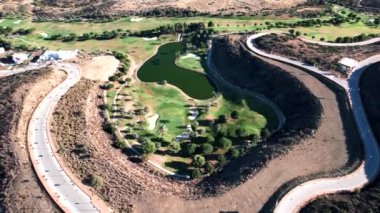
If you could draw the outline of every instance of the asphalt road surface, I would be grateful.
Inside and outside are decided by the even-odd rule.
[[[55,88],[43,99],[34,112],[29,124],[28,133],[29,148],[32,161],[37,174],[45,188],[56,203],[66,212],[100,212],[92,201],[90,197],[75,184],[73,182],[65,172],[54,154],[49,137],[49,132],[48,128],[49,122],[49,118],[51,115],[60,98],[67,93],[67,91],[79,81],[81,75],[79,70],[76,66],[67,64],[62,64],[57,66],[67,72],[67,79]]]

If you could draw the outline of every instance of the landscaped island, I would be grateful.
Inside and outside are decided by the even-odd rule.
[[[202,73],[182,68],[176,65],[175,61],[183,50],[183,43],[170,43],[160,47],[156,55],[149,60],[138,70],[137,74],[140,79],[148,82],[129,82],[121,88],[117,96],[111,89],[108,93],[109,101],[116,100],[116,110],[111,108],[110,115],[117,122],[115,128],[120,128],[123,138],[119,138],[118,146],[126,149],[125,143],[129,143],[137,151],[163,167],[180,175],[188,175],[194,178],[214,172],[216,168],[221,167],[229,161],[244,155],[248,150],[267,138],[271,134],[267,127],[267,119],[250,108],[252,101],[226,99],[222,94],[218,94],[201,67]]]

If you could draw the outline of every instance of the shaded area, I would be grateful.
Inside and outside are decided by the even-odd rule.
[[[244,38],[229,36],[214,39],[212,52],[213,56],[212,61],[222,76],[231,83],[239,87],[262,94],[274,102],[281,110],[284,114],[287,120],[282,130],[272,135],[268,142],[261,144],[244,156],[237,161],[233,161],[225,166],[218,174],[204,179],[199,185],[205,194],[219,194],[226,189],[221,189],[215,186],[221,183],[224,185],[237,185],[250,178],[272,159],[278,155],[286,153],[290,145],[297,143],[303,138],[309,137],[319,125],[322,109],[320,102],[299,80],[278,68],[271,65],[251,55],[239,41]],[[224,97],[229,100],[236,102],[246,99],[252,108],[262,114],[268,119],[268,123],[272,125],[275,117],[273,113],[269,114],[268,106],[260,105],[259,101],[242,96],[236,95],[239,91],[232,91],[222,87],[218,83],[218,88]]]
[[[202,100],[212,98],[214,94],[214,87],[208,79],[206,75],[191,70],[185,69],[180,67],[175,64],[176,57],[180,55],[180,52],[184,52],[184,47],[182,43],[170,43],[164,45],[160,47],[156,55],[147,61],[140,69],[137,74],[139,79],[145,82],[169,83],[179,88],[188,95],[193,98]]]
[[[380,212],[380,181],[378,178],[374,183],[368,186],[361,191],[357,191],[356,193],[343,193],[325,196],[321,197],[304,207],[301,212],[341,212],[343,211],[354,212],[359,209],[363,212]],[[380,89],[380,63],[376,63],[368,68],[363,74],[361,78],[360,84],[362,100],[366,111],[367,117],[378,141],[380,138]]]

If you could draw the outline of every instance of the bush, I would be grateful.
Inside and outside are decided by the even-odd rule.
[[[149,142],[144,143],[142,146],[143,154],[146,155],[152,154],[157,151],[157,148],[155,143],[149,141]]]
[[[224,123],[228,122],[227,121],[227,119],[225,115],[220,115],[218,118],[218,122],[223,124]]]
[[[101,187],[103,185],[104,181],[102,177],[97,175],[92,175],[90,183],[91,186],[96,189],[97,188]]]
[[[227,160],[224,154],[220,154],[217,156],[217,160],[218,160],[220,165],[224,165],[227,161]]]
[[[209,154],[213,152],[214,148],[211,144],[207,143],[206,143],[202,145],[201,150],[202,148],[202,153],[205,154]]]
[[[106,90],[108,90],[114,88],[114,85],[112,84],[107,84],[102,87]]]
[[[234,119],[238,119],[239,115],[237,111],[233,111],[231,114],[231,118]]]
[[[116,126],[113,124],[107,122],[103,124],[103,130],[107,132],[108,133],[113,134],[116,130]]]
[[[205,171],[208,173],[213,173],[215,169],[213,165],[209,162],[207,162],[205,166]]]
[[[191,156],[195,153],[197,146],[196,144],[189,143],[185,145],[184,150],[185,154],[188,154],[186,155]]]
[[[192,164],[193,165],[196,167],[198,167],[198,168],[203,166],[206,162],[204,157],[200,155],[195,155],[193,159]]]
[[[201,177],[201,172],[199,168],[194,168],[196,169],[193,169],[191,173],[191,177],[194,179]]]
[[[169,152],[174,153],[174,154],[179,152],[181,149],[180,143],[176,142],[172,141],[174,142],[171,142],[168,148],[169,150]]]
[[[106,104],[102,104],[97,107],[102,110],[106,110],[108,108]]]
[[[114,81],[112,82],[117,81],[118,81],[121,79],[117,76],[111,76],[110,78],[109,76],[109,81]]]
[[[115,147],[122,150],[127,148],[127,145],[125,141],[123,140],[117,140],[116,144],[115,142]]]
[[[230,157],[233,159],[235,159],[239,157],[240,155],[240,151],[234,147],[232,147],[229,152]]]
[[[219,147],[220,147],[226,150],[230,149],[232,145],[232,141],[230,139],[223,137],[219,140],[219,145],[218,143]]]

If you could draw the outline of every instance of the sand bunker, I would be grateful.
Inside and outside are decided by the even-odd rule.
[[[140,22],[144,20],[143,18],[131,18],[130,21],[133,22]]]
[[[148,126],[148,130],[154,130],[156,126],[156,123],[159,117],[159,115],[158,114],[154,114],[153,116],[147,118]]]
[[[198,59],[199,61],[200,57],[192,53],[189,53],[183,56],[181,56],[181,59],[192,58]]]
[[[146,41],[153,41],[158,40],[158,37],[146,38],[148,37],[143,37],[142,39]]]

